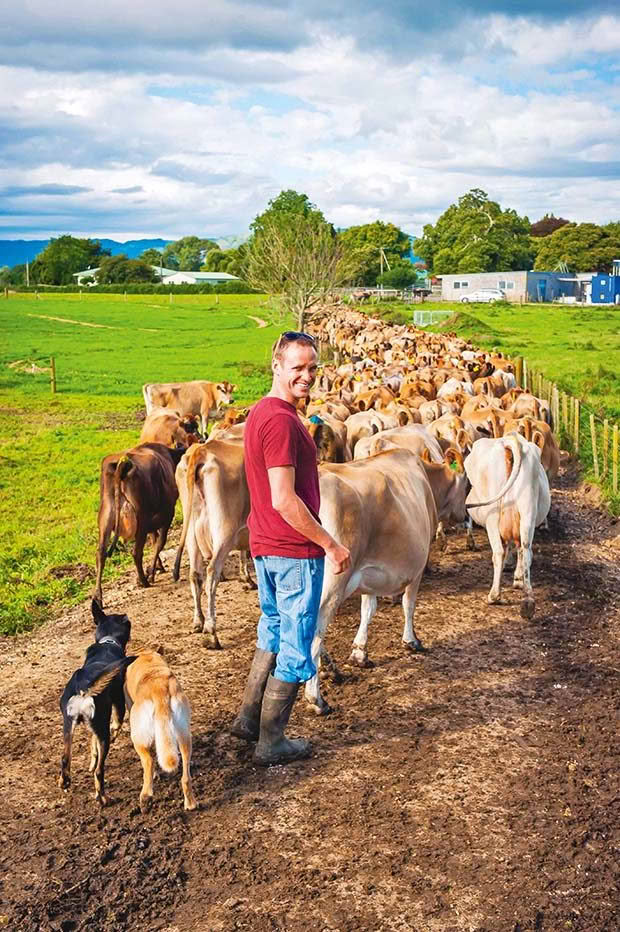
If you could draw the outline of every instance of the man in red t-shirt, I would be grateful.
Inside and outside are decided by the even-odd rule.
[[[320,497],[316,450],[313,441],[297,415],[296,402],[307,397],[316,377],[318,354],[313,336],[286,330],[275,343],[272,359],[273,382],[270,394],[253,406],[247,421],[244,438],[246,476],[250,493],[251,509],[248,521],[251,553],[255,561],[261,611],[257,635],[257,644],[240,711],[230,731],[235,735],[250,741],[258,740],[253,760],[260,765],[283,763],[309,756],[311,744],[303,739],[291,740],[283,736],[300,683],[312,678],[317,672],[311,653],[320,603],[325,555],[339,574],[350,566],[350,553],[321,526],[319,518]]]

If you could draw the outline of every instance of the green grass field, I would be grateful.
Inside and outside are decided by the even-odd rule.
[[[212,380],[228,379],[238,385],[236,400],[243,403],[261,396],[270,384],[268,366],[270,346],[283,325],[278,313],[259,295],[221,295],[217,304],[215,295],[175,297],[173,304],[159,296],[74,295],[44,296],[38,299],[30,295],[0,299],[0,525],[3,534],[0,555],[0,632],[10,633],[25,629],[46,618],[53,603],[79,600],[93,584],[84,572],[94,567],[100,460],[105,455],[137,444],[141,427],[138,415],[143,409],[141,386],[146,381],[178,381],[200,378]],[[49,371],[32,374],[10,366],[17,361],[46,368],[52,355],[56,360],[57,394],[51,395]],[[106,578],[131,563],[128,554],[113,557],[106,567]],[[268,327],[259,327],[252,316],[268,321]]]

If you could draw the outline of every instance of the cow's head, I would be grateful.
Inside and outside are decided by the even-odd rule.
[[[464,522],[468,517],[465,505],[466,496],[469,490],[469,483],[464,468],[463,453],[454,447],[448,447],[444,454],[444,463],[432,463],[429,451],[425,449],[421,459],[431,487],[437,510],[439,521]]]
[[[237,387],[229,382],[228,381],[217,383],[216,389],[217,393],[217,402],[218,406],[231,404],[234,400],[233,394]]]
[[[312,415],[307,429],[314,442],[317,449],[317,462],[321,463],[326,462],[337,462],[339,457],[337,439],[334,430],[317,415]]]

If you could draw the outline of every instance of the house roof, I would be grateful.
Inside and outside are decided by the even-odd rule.
[[[225,272],[211,272],[180,270],[171,269],[157,265],[151,265],[151,268],[157,273],[161,274],[162,280],[178,274],[190,276],[198,282],[225,281],[239,281],[238,277]],[[72,277],[79,278],[90,275],[94,276],[99,271],[99,267],[90,268],[74,273]]]

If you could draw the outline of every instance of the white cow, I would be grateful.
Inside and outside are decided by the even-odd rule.
[[[506,552],[506,545],[517,545],[518,556],[513,585],[524,590],[520,614],[528,619],[534,615],[535,605],[530,578],[530,570],[532,559],[532,544],[536,527],[544,522],[550,509],[550,491],[548,479],[541,463],[541,450],[535,443],[529,442],[515,432],[500,438],[477,440],[464,462],[465,470],[472,487],[467,499],[467,507],[474,522],[486,528],[493,555],[493,584],[488,596],[489,603],[496,603],[500,599],[501,578]]]

